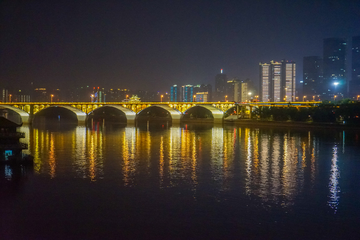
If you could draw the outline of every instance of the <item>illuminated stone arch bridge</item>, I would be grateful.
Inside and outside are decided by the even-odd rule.
[[[164,116],[173,121],[171,122],[190,121],[208,121],[217,123],[221,123],[225,116],[236,114],[238,118],[251,118],[251,114],[254,108],[266,106],[287,107],[311,107],[315,106],[320,102],[298,102],[289,104],[288,102],[284,103],[258,103],[260,102],[252,103],[216,102],[207,102],[203,103],[197,102],[136,102],[132,103],[128,102],[113,102],[103,103],[81,102],[14,102],[12,103],[0,103],[0,108],[2,115],[11,115],[10,117],[6,116],[5,117],[11,118],[18,122],[27,123],[31,123],[37,117],[48,114],[60,117],[59,112],[68,112],[74,116],[78,123],[84,123],[92,116],[98,112],[106,115],[109,109],[121,113],[127,123],[134,122],[143,116],[150,117],[149,113],[159,111],[166,114]]]

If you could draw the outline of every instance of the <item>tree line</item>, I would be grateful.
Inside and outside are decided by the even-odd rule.
[[[326,123],[344,123],[347,125],[356,125],[360,124],[360,102],[347,99],[335,102],[333,101],[324,101],[316,107],[300,108],[293,107],[290,102],[288,107],[260,107],[253,110],[252,114],[252,118],[263,120],[274,121],[290,121]]]

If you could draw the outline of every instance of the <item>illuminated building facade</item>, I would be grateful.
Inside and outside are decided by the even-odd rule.
[[[226,100],[228,101],[232,101],[238,102],[239,100],[239,83],[240,81],[238,79],[234,78],[235,79],[228,80],[226,84],[226,96],[227,94]]]
[[[104,88],[100,89],[98,86],[97,90],[94,86],[94,90],[92,95],[91,96],[92,100],[90,101],[95,102],[105,102],[106,100],[106,96],[104,90]]]
[[[215,93],[214,96],[216,98],[211,100],[215,101],[224,101],[225,97],[227,94],[226,92],[227,78],[226,74],[223,73],[223,69],[222,68],[220,74],[217,74],[215,78]]]
[[[248,91],[249,93],[248,87],[248,83],[246,82],[241,82],[241,102],[248,102],[249,98],[249,96]]]
[[[295,62],[287,61],[283,61],[282,64],[282,78],[284,82],[285,80],[284,96],[281,95],[281,99],[287,102],[288,101],[295,101],[296,85],[296,66]]]
[[[347,92],[346,67],[346,52],[347,44],[346,39],[342,38],[328,38],[324,39],[323,52],[323,74],[322,95],[323,95],[322,99],[330,99],[336,95],[343,97]]]
[[[271,78],[271,65],[267,63],[260,63],[260,101],[265,102],[266,102],[270,101],[271,93],[272,86],[271,83],[272,83]]]
[[[9,100],[9,96],[8,89],[2,89],[1,94],[2,94],[1,97],[1,102],[8,102]]]
[[[234,84],[234,97],[233,101],[235,102],[239,102],[240,100],[240,88],[241,90],[240,86],[240,82],[238,81],[237,80]]]
[[[208,102],[208,92],[198,92],[195,94],[196,98],[196,102]]]
[[[179,89],[177,85],[173,85],[172,87],[171,85],[170,96],[170,101],[173,102],[178,102],[179,100],[180,95],[179,93]]]
[[[198,94],[196,93],[200,93],[204,92],[207,93],[207,102],[211,102],[212,100],[212,86],[209,84],[201,84],[199,85],[195,85],[193,86],[194,91],[194,95]]]
[[[17,102],[31,102],[31,98],[30,95],[26,94],[23,94],[25,93],[21,91],[23,90],[18,90],[17,94],[15,94],[15,95],[12,99],[12,101]]]
[[[322,74],[322,58],[319,56],[308,56],[303,58],[303,95],[306,96],[316,96],[320,94],[321,94]]]
[[[180,92],[180,101],[183,102],[192,102],[194,101],[193,97],[194,93],[193,89],[193,85],[185,85],[181,87]]]
[[[270,61],[270,64],[266,63],[259,63],[260,71],[260,78],[259,76],[260,84],[260,101],[265,102],[274,102],[291,101],[295,101],[296,85],[296,62],[282,60],[281,62]]]
[[[35,88],[33,94],[33,101],[38,102],[45,102],[49,101],[50,97],[49,99],[49,94],[47,92],[46,88]]]
[[[352,75],[350,93],[351,91],[351,97],[356,97],[356,99],[359,94],[360,96],[360,36],[356,36],[352,38]]]

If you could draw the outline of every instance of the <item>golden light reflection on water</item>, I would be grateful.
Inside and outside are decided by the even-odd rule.
[[[54,134],[51,133],[50,136],[50,144],[49,155],[49,159],[48,161],[50,170],[49,173],[52,179],[53,178],[55,177],[56,164],[55,157],[55,147],[54,138]]]
[[[177,128],[171,127],[170,129],[169,150],[169,171],[170,179],[177,179],[179,176],[179,168],[181,156],[182,149],[181,148],[181,142],[185,140],[183,139],[182,134],[182,130],[181,128]],[[172,180],[170,185],[174,184]]]
[[[218,127],[214,127],[213,129],[212,127],[211,142],[211,162],[212,178],[216,181],[222,181],[222,175],[223,177],[222,169],[224,162],[224,133],[223,129]]]
[[[44,129],[33,128],[29,133],[29,151],[34,157],[34,171],[39,174],[48,174],[51,178],[55,178],[59,172],[58,168],[61,166],[62,171],[69,171],[68,166],[71,166],[71,171],[75,172],[77,177],[86,178],[90,178],[90,180],[94,181],[98,178],[102,178],[103,174],[103,152],[104,138],[101,131],[94,132],[84,127],[78,127],[71,131],[51,131]]]
[[[146,181],[154,178],[160,188],[164,188],[185,185],[195,193],[201,184],[208,184],[210,180],[217,191],[225,191],[241,186],[245,188],[245,195],[254,196],[265,202],[279,203],[284,206],[291,205],[299,194],[304,191],[305,185],[313,189],[317,176],[317,161],[319,154],[319,142],[310,132],[300,133],[289,131],[282,131],[264,130],[238,127],[226,128],[215,126],[206,130],[196,131],[178,127],[172,127],[158,131],[143,131],[135,127],[120,128],[113,131],[105,128],[98,128],[94,129],[79,126],[69,130],[59,131],[52,131],[44,129],[29,128],[28,133],[29,151],[34,157],[34,169],[36,173],[47,175],[51,178],[70,176],[97,181],[102,178],[118,176],[124,186],[134,186],[139,179]],[[336,210],[339,200],[339,176],[337,147],[334,147],[329,184],[329,206]],[[111,172],[116,172],[115,176],[105,174],[104,169],[107,165],[111,167]]]
[[[329,198],[330,198],[328,202],[329,205],[334,211],[335,214],[337,211],[338,206],[340,198],[339,193],[340,195],[340,188],[339,184],[340,172],[338,166],[338,148],[336,144],[333,148],[333,155],[331,161],[331,166],[329,182],[329,187],[330,193]]]
[[[135,143],[136,145],[136,132],[135,128],[125,128],[125,130],[122,134],[122,145],[123,167],[122,167],[124,186],[128,186],[133,184],[134,176],[136,168],[135,150],[136,148]]]

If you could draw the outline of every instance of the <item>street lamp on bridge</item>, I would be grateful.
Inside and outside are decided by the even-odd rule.
[[[305,102],[305,98],[308,96],[303,96],[303,102]]]
[[[227,102],[227,97],[229,96],[225,95],[225,102]]]
[[[54,95],[52,93],[51,96],[51,103],[52,103]]]
[[[90,95],[91,101],[92,102],[93,102],[94,96],[94,94],[92,94]]]
[[[163,96],[162,94],[161,97],[161,101],[162,103]]]
[[[196,95],[193,95],[193,102],[196,102]]]
[[[12,94],[9,94],[9,102],[11,102],[11,100]]]

